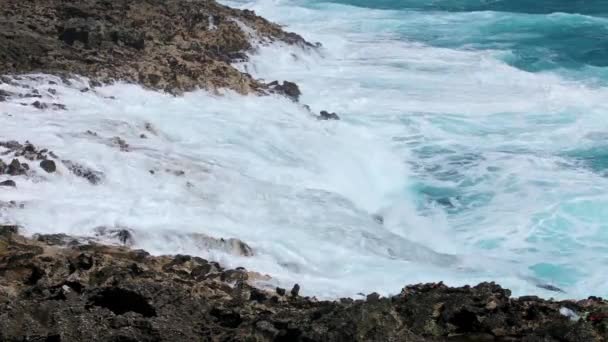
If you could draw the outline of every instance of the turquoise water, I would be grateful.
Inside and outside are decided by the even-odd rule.
[[[608,295],[608,156],[608,1],[444,0],[403,0],[269,1],[261,0],[237,2],[285,25],[308,38],[326,45],[321,57],[300,56],[301,60],[265,55],[252,62],[259,74],[296,80],[303,88],[303,101],[313,106],[340,111],[344,123],[364,129],[378,138],[408,170],[398,173],[390,162],[385,165],[381,184],[391,187],[377,211],[385,216],[385,229],[436,251],[454,256],[457,264],[446,264],[442,276],[433,273],[435,264],[428,266],[429,278],[455,284],[494,279],[520,293],[537,292],[545,296]],[[540,289],[547,284],[563,289],[563,294]],[[274,59],[266,66],[263,59]]]

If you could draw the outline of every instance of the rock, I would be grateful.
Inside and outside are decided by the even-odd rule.
[[[380,224],[384,224],[384,217],[382,215],[378,214],[373,214],[372,217],[374,221]]]
[[[299,294],[300,288],[299,284],[295,284],[292,289],[291,292],[290,292],[293,297],[297,297]]]
[[[27,170],[25,166],[23,166],[28,164],[23,164],[17,159],[13,159],[6,169],[6,173],[14,176],[21,175],[25,174]]]
[[[276,293],[280,296],[284,296],[286,294],[286,290],[282,288],[278,287],[276,289]]]
[[[391,298],[381,299],[378,294],[371,294],[366,301],[349,299],[334,301],[320,301],[299,296],[299,286],[294,286],[291,298],[280,298],[269,292],[253,287],[244,269],[224,270],[216,263],[188,255],[154,256],[122,246],[111,246],[86,242],[64,243],[79,240],[65,236],[40,236],[30,239],[19,235],[17,226],[0,226],[0,341],[177,341],[376,341],[578,341],[583,342],[604,341],[606,336],[605,323],[608,318],[608,302],[593,297],[580,301],[522,300],[510,297],[510,292],[493,283],[451,288],[441,283],[410,285]],[[577,313],[578,321],[564,315],[565,308]],[[284,297],[285,289],[276,289],[277,294]]]
[[[103,180],[103,173],[101,172],[90,169],[84,166],[68,160],[62,160],[62,163],[76,176],[84,178],[89,181],[89,183],[95,185],[99,183]]]
[[[320,112],[320,116],[318,118],[321,120],[340,120],[340,117],[335,113],[330,113],[324,110]]]
[[[0,186],[11,187],[16,187],[16,185],[15,181],[11,180],[7,180],[0,182]]]
[[[38,109],[42,110],[48,108],[48,105],[39,101],[36,101],[32,103],[32,106]]]
[[[226,87],[241,93],[262,93],[266,85],[234,67],[230,63],[247,60],[246,53],[254,49],[249,40],[254,38],[264,42],[279,41],[312,49],[317,47],[296,34],[285,32],[279,25],[269,22],[250,11],[234,9],[221,5],[214,1],[171,0],[163,1],[154,0],[146,1],[124,0],[119,1],[87,0],[68,2],[61,0],[40,0],[29,1],[7,0],[0,2],[0,72],[6,74],[11,73],[22,74],[41,72],[59,75],[66,85],[70,85],[71,75],[89,76],[91,88],[119,80],[138,83],[150,88],[176,93],[202,88],[213,90]]]
[[[0,225],[0,237],[8,238],[15,234],[18,234],[19,228],[18,226],[14,225]]]
[[[133,246],[134,242],[132,231],[130,229],[118,227],[114,228],[102,227],[96,227],[95,230],[96,236],[101,237],[113,239],[119,241],[122,245]]]
[[[13,96],[13,94],[7,91],[0,89],[0,102],[4,102],[5,101],[11,97]]]
[[[280,85],[278,81],[274,81],[268,84],[270,92],[283,95],[289,98],[295,102],[299,101],[299,96],[300,98],[301,92],[298,86],[294,82],[284,81]]]
[[[48,173],[52,173],[56,171],[56,165],[54,161],[50,160],[42,160],[40,163],[40,167]]]

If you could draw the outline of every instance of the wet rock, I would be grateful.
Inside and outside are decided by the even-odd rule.
[[[8,238],[15,234],[18,234],[19,230],[19,227],[15,225],[0,225],[0,237]]]
[[[62,0],[28,1],[7,0],[0,2],[0,12],[3,16],[0,22],[0,69],[4,73],[21,73],[41,72],[57,74],[69,86],[71,75],[89,76],[91,88],[118,80],[138,83],[151,88],[164,90],[175,93],[202,88],[213,90],[219,88],[229,88],[241,93],[261,93],[266,86],[249,75],[238,70],[230,63],[247,59],[246,53],[253,49],[250,39],[253,35],[264,42],[279,41],[308,48],[316,48],[296,34],[286,32],[278,25],[270,22],[248,11],[229,8],[212,1],[173,0],[148,2],[129,0],[120,1],[90,0],[67,2]]]
[[[294,82],[284,81],[281,85],[278,81],[274,81],[268,84],[270,92],[283,95],[289,98],[295,102],[299,100],[301,93],[298,86]]]
[[[0,102],[3,102],[9,99],[9,98],[13,96],[14,95],[10,92],[0,89]]]
[[[114,145],[119,147],[120,150],[124,152],[128,152],[129,150],[129,144],[123,139],[119,137],[115,137],[111,140]]]
[[[278,287],[276,289],[276,293],[280,296],[284,296],[286,294],[286,290],[282,288]]]
[[[132,231],[126,228],[115,228],[101,227],[97,227],[95,230],[96,236],[101,237],[113,239],[119,242],[123,245],[132,246],[134,242]]]
[[[48,104],[38,101],[36,101],[32,103],[32,106],[38,109],[42,110],[48,108]]]
[[[103,173],[98,171],[93,170],[77,163],[67,160],[62,160],[62,163],[75,175],[84,178],[89,181],[89,183],[95,185],[99,183],[103,180]]]
[[[42,169],[48,173],[54,173],[56,170],[56,165],[54,161],[50,160],[44,160],[40,162],[40,166]]]
[[[16,185],[15,181],[11,180],[7,180],[0,182],[0,186],[9,187],[16,187]]]
[[[290,292],[293,297],[297,297],[299,294],[300,288],[299,284],[295,284]]]
[[[109,246],[88,243],[64,244],[71,238],[63,236],[47,236],[30,239],[18,235],[16,227],[0,228],[0,341],[27,341],[32,336],[58,336],[67,341],[290,341],[457,341],[604,341],[606,334],[604,323],[608,318],[608,302],[593,297],[580,301],[557,302],[535,298],[511,298],[509,291],[491,283],[452,288],[441,283],[406,286],[399,295],[384,299],[376,294],[369,295],[366,300],[319,301],[299,296],[299,286],[295,286],[289,298],[280,298],[271,293],[252,287],[244,269],[224,270],[215,263],[187,255],[155,256],[121,246]],[[577,313],[578,321],[564,315],[565,308]],[[285,289],[276,289],[280,297],[285,295]]]
[[[67,106],[63,104],[57,103],[53,103],[51,104],[52,108],[52,109],[57,110],[67,110]]]
[[[6,173],[14,176],[27,174],[26,173],[27,171],[27,167],[23,166],[28,164],[23,164],[17,159],[13,159],[6,169]]]
[[[318,118],[321,120],[340,120],[340,117],[335,113],[331,113],[324,110],[320,112],[320,116]]]

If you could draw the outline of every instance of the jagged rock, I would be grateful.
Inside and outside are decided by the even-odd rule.
[[[330,113],[324,110],[320,112],[320,116],[318,118],[321,120],[340,120],[340,117],[335,113]]]
[[[91,184],[95,185],[99,183],[103,180],[103,173],[101,172],[90,169],[84,166],[68,160],[62,160],[62,163],[76,176],[84,178],[90,182]]]
[[[116,240],[122,244],[122,245],[131,246],[135,243],[134,242],[132,231],[126,228],[118,227],[114,228],[102,227],[97,227],[95,230],[96,236],[108,238]]]
[[[10,98],[13,94],[7,91],[0,89],[0,102],[3,102]]]
[[[511,298],[510,292],[493,283],[483,283],[473,287],[450,288],[440,283],[407,286],[399,295],[385,298],[373,293],[364,300],[317,301],[294,293],[288,298],[284,298],[285,290],[276,289],[281,298],[250,285],[256,278],[247,277],[244,269],[224,270],[213,262],[185,255],[169,256],[154,256],[124,247],[95,244],[62,244],[70,238],[64,236],[29,239],[19,235],[17,226],[0,226],[0,341],[240,341],[562,341],[583,342],[604,341],[608,333],[608,302],[593,296],[585,300],[558,302],[529,297]]]
[[[12,187],[16,187],[16,185],[15,181],[11,180],[7,180],[0,182],[0,186]]]
[[[44,160],[40,162],[40,167],[48,173],[52,173],[56,171],[56,165],[54,161],[50,160]]]
[[[295,284],[290,292],[293,297],[297,297],[299,294],[300,288],[299,284]]]
[[[31,1],[5,0],[0,2],[0,74],[43,72],[61,75],[64,83],[69,83],[69,77],[74,74],[90,77],[92,86],[122,80],[138,83],[151,88],[164,90],[174,93],[202,88],[208,89],[229,88],[241,93],[260,92],[267,86],[231,65],[232,61],[241,61],[247,58],[245,53],[253,48],[249,40],[254,38],[266,41],[280,41],[308,48],[316,48],[296,34],[285,32],[279,25],[271,23],[249,11],[233,9],[211,1],[170,0],[122,1],[86,0],[67,2],[60,0],[37,0]]]
[[[280,94],[285,96],[296,102],[299,100],[301,93],[298,86],[294,82],[284,81],[281,85],[278,81],[274,81],[268,84],[270,92]]]
[[[42,110],[48,108],[48,104],[38,101],[36,101],[32,103],[32,106],[38,109]]]
[[[18,159],[13,159],[11,163],[7,166],[6,173],[14,176],[21,175],[25,174],[29,168],[30,167],[27,167],[25,163],[21,163]]]

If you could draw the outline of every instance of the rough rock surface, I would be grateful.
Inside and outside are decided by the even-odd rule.
[[[392,298],[384,298],[375,293],[362,300],[319,301],[299,295],[300,288],[297,284],[289,293],[282,289],[275,291],[260,290],[249,283],[262,276],[242,269],[228,270],[215,263],[200,258],[181,255],[153,257],[141,250],[79,242],[64,235],[39,235],[34,240],[20,236],[16,226],[0,226],[0,341],[383,341],[605,341],[608,331],[608,303],[598,298],[575,301],[554,302],[532,297],[510,298],[510,292],[492,283],[483,283],[473,287],[450,288],[440,283],[409,286]]]
[[[42,72],[63,75],[74,74],[91,77],[91,87],[116,80],[135,82],[151,88],[177,93],[198,88],[210,89],[229,88],[241,93],[264,92],[267,86],[233,67],[230,63],[246,59],[245,53],[252,49],[251,39],[266,42],[278,40],[308,48],[313,46],[296,34],[283,31],[280,26],[263,19],[251,11],[233,9],[219,4],[212,0],[96,0],[67,1],[62,0],[2,0],[0,4],[0,75]],[[0,102],[11,95],[0,93]],[[42,109],[46,104],[38,101],[36,107]]]

